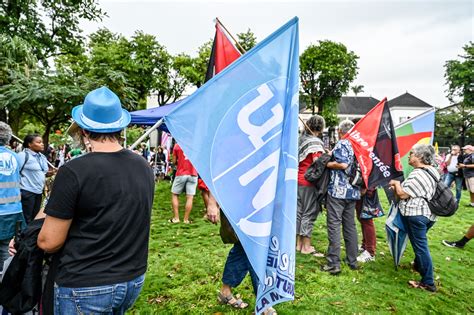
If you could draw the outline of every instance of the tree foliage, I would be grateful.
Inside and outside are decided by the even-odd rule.
[[[442,110],[439,110],[436,117],[436,132],[440,138],[441,145],[450,145],[454,141],[461,145],[474,141],[474,53],[474,43],[470,42],[463,47],[464,54],[458,57],[462,60],[448,60],[445,64],[445,77],[448,88],[446,92],[448,99],[457,105]]]
[[[175,57],[175,67],[181,76],[186,79],[187,83],[198,88],[204,84],[208,65],[213,43],[212,38],[210,40],[201,45],[198,49],[196,57],[192,57],[186,54],[180,54]],[[252,31],[249,28],[246,32],[237,34],[238,42],[239,44],[246,52],[255,46],[257,41],[256,37]]]
[[[356,77],[358,73],[357,62],[358,56],[353,52],[348,50],[343,44],[325,40],[315,45],[311,45],[300,55],[300,72],[301,86],[304,99],[314,115],[316,108],[318,113],[330,113],[334,114],[337,110],[337,104],[342,95],[348,91],[351,83]]]
[[[246,52],[253,48],[257,43],[257,39],[254,33],[249,29],[245,32],[237,34],[238,42],[239,44],[245,51]]]
[[[364,86],[362,85],[355,85],[351,87],[351,89],[355,96],[357,96],[359,94],[364,92]]]
[[[45,65],[47,65],[47,59],[56,56],[63,54],[77,54],[81,49],[82,43],[84,39],[81,35],[81,31],[79,24],[81,19],[92,21],[100,21],[106,14],[99,8],[96,0],[81,0],[69,1],[47,0],[6,0],[1,2],[0,7],[0,33],[20,37],[26,41],[31,45],[33,54]]]
[[[48,143],[49,134],[53,131],[55,127],[68,122],[69,116],[64,113],[70,113],[73,106],[80,104],[91,87],[92,83],[88,78],[83,77],[79,78],[67,72],[53,72],[42,69],[38,69],[31,72],[27,75],[20,71],[12,72],[12,78],[11,82],[0,87],[0,103],[2,107],[7,107],[10,111],[19,110],[32,117],[44,127],[43,140]]]

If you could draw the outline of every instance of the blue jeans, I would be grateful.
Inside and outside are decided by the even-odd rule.
[[[435,222],[430,220],[424,216],[401,216],[406,229],[415,254],[415,264],[414,266],[415,270],[419,272],[421,276],[421,283],[428,285],[434,285],[433,268],[432,260],[428,246],[427,233],[429,229],[433,226]]]
[[[122,314],[133,305],[139,295],[144,283],[145,275],[141,275],[133,280],[127,282],[110,285],[92,287],[74,288],[60,287],[55,285],[54,297],[55,301],[54,310],[54,314],[68,315],[73,314]]]
[[[248,272],[250,275],[255,296],[257,294],[258,282],[258,278],[248,259],[248,258],[241,244],[242,243],[235,243],[233,247],[230,251],[227,258],[224,269],[222,280],[223,283],[233,288],[237,287],[242,282]]]
[[[454,180],[455,184],[456,190],[456,200],[459,205],[459,203],[461,198],[462,188],[463,177],[458,176],[454,176],[456,175],[452,173],[447,173],[445,177],[444,182],[449,188]]]

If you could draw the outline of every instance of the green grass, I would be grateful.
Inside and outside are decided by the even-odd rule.
[[[474,312],[474,283],[472,279],[474,260],[474,240],[463,249],[447,248],[440,243],[442,239],[459,240],[474,221],[474,209],[467,207],[468,195],[464,190],[460,208],[453,218],[440,218],[428,234],[431,253],[433,257],[436,281],[439,291],[435,294],[408,287],[407,280],[419,279],[419,275],[411,271],[410,263],[414,258],[412,247],[408,245],[399,269],[395,270],[387,245],[384,225],[386,217],[376,219],[377,237],[377,257],[375,262],[366,264],[358,271],[352,271],[345,265],[340,275],[332,276],[318,270],[325,258],[316,258],[297,254],[295,301],[279,304],[275,307],[280,314],[350,313],[381,313],[418,314],[422,313],[465,314]],[[236,310],[218,304],[216,297],[221,284],[221,277],[226,257],[231,245],[221,244],[218,227],[203,220],[203,204],[200,196],[196,196],[192,215],[193,225],[171,224],[166,221],[171,218],[170,187],[168,181],[157,185],[153,210],[148,268],[145,285],[131,312],[137,314],[250,314],[254,306],[254,298],[249,277],[233,292],[240,294],[251,306],[245,310]],[[313,243],[319,251],[326,251],[327,245],[326,218],[324,214],[317,218],[314,230]],[[380,195],[387,213],[388,207],[382,191]],[[181,209],[185,200],[181,199]],[[357,222],[360,240],[360,227]]]

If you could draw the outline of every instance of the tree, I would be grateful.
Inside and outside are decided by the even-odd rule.
[[[192,57],[185,54],[180,54],[175,57],[175,62],[176,68],[179,74],[186,79],[188,83],[198,88],[204,84],[208,65],[213,43],[212,38],[198,48],[197,57]],[[256,45],[256,38],[249,28],[246,32],[237,34],[239,44],[246,52]]]
[[[257,43],[257,39],[254,33],[249,29],[245,32],[237,34],[238,42],[239,44],[245,51],[246,52],[253,48]]]
[[[12,78],[11,82],[0,87],[0,105],[12,109],[20,109],[26,114],[36,119],[36,121],[43,125],[44,129],[43,139],[47,146],[50,133],[59,125],[68,122],[71,109],[76,105],[81,104],[85,96],[93,84],[87,77],[78,77],[66,72],[49,72],[43,69],[38,69],[31,72],[27,75],[20,71],[12,73]]]
[[[364,86],[362,85],[354,85],[356,86],[352,86],[351,89],[352,91],[355,95],[356,97],[359,93],[363,93],[364,91]]]
[[[0,34],[0,87],[10,83],[12,79],[11,75],[13,71],[21,72],[28,76],[30,71],[36,67],[37,61],[33,54],[32,55],[30,45],[22,39],[18,37],[11,37],[4,34]],[[22,111],[17,108],[9,108],[6,106],[0,106],[0,120],[4,121],[9,123],[14,133],[18,133],[19,126],[22,119]]]
[[[188,55],[184,54],[180,54],[175,57],[175,65],[177,70],[180,75],[186,79],[188,83],[198,88],[204,84],[205,79],[210,56],[213,42],[212,39],[202,44],[198,49],[198,53],[197,57],[192,57]]]
[[[474,142],[474,108],[467,106],[463,103],[459,103],[436,111],[435,118],[435,141],[441,146],[448,147],[454,144],[457,144],[461,146]]]
[[[49,0],[7,0],[0,3],[0,33],[20,37],[29,43],[33,49],[33,54],[46,66],[48,62],[48,58],[64,54],[77,54],[80,50],[84,39],[81,35],[81,31],[79,24],[81,20],[99,21],[105,16],[105,12],[100,9],[96,0],[79,0],[71,1]]]
[[[145,106],[147,96],[151,93],[157,93],[159,104],[173,102],[181,96],[187,84],[185,80],[176,69],[175,60],[157,40],[155,36],[136,31],[130,40],[119,34],[114,33],[107,29],[101,29],[90,35],[90,42],[81,55],[60,57],[58,63],[58,67],[66,68],[81,75],[86,75],[107,86],[119,95],[127,109],[134,110]]]
[[[354,53],[348,50],[343,44],[326,40],[320,41],[318,45],[311,45],[304,51],[300,57],[300,76],[303,95],[308,107],[312,109],[312,114],[316,113],[316,108],[318,113],[336,113],[338,102],[342,95],[348,91],[350,84],[357,76],[357,60],[359,57]]]
[[[454,133],[455,138],[459,138],[459,144],[464,146],[469,135],[472,142],[472,133],[474,117],[474,43],[470,42],[463,47],[464,55],[460,55],[461,60],[448,60],[445,64],[446,73],[445,74],[446,83],[448,87],[447,92],[448,99],[453,103],[457,103],[457,105],[439,117],[440,121],[440,129],[444,124],[447,128],[449,126]],[[443,129],[443,132],[450,132],[449,130]]]

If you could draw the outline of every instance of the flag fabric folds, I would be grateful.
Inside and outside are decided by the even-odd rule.
[[[299,71],[299,61],[298,18],[295,17],[271,35],[210,80],[165,118],[167,126],[212,192],[235,231],[259,279],[259,284],[255,312],[260,313],[274,304],[294,299],[296,198],[297,192],[297,159]]]
[[[380,185],[387,185],[390,180],[402,176],[402,168],[391,115],[385,98],[363,117],[344,137],[351,141],[355,155],[360,166],[362,174],[366,187],[370,188],[374,188]]]
[[[401,218],[401,214],[399,213],[398,204],[392,202],[386,222],[385,229],[386,227],[387,239],[388,245],[392,256],[394,260],[394,264],[396,269],[400,263],[400,261],[406,248],[408,239],[407,232]]]
[[[216,31],[214,39],[205,80],[206,82],[215,75],[220,72],[230,64],[241,56],[241,53],[229,38],[227,33],[218,20],[215,25]]]
[[[416,116],[400,124],[395,127],[395,132],[402,163],[405,179],[414,168],[408,164],[408,158],[410,150],[414,145],[420,143],[433,145],[435,118],[435,110],[432,108],[419,115]]]

